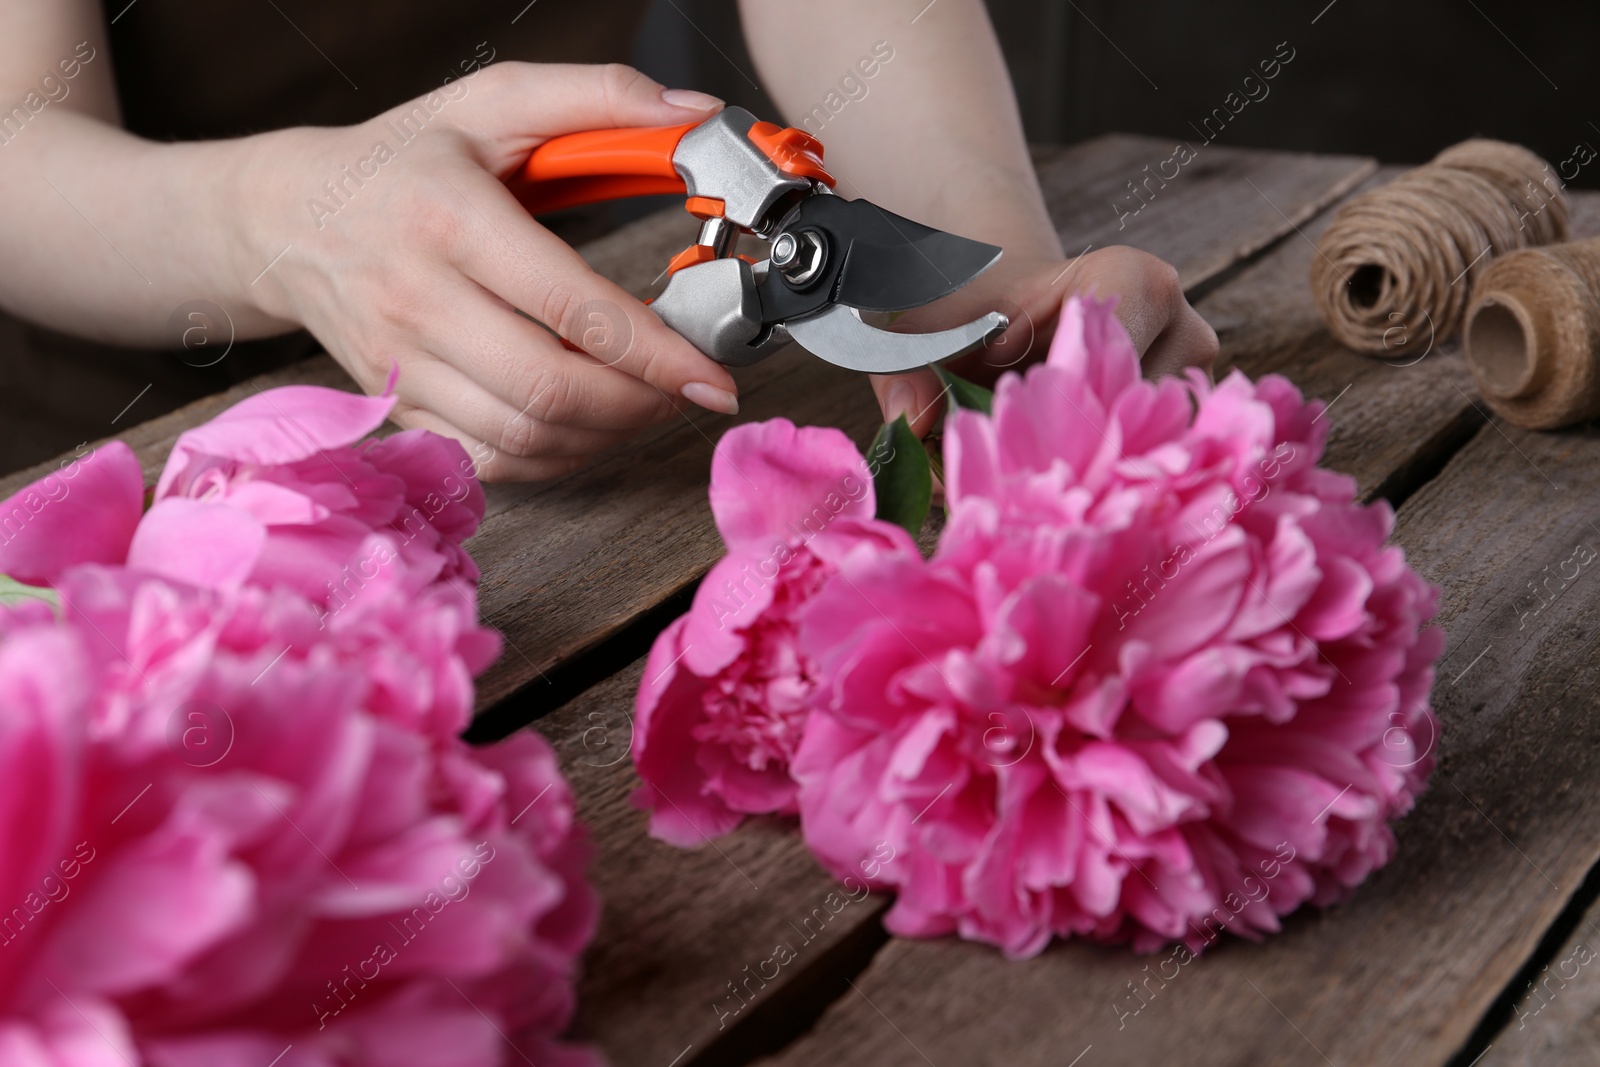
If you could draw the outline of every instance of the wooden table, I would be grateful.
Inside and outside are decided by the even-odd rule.
[[[1120,221],[1129,182],[1172,153],[1168,143],[1115,135],[1069,149],[1040,149],[1037,161],[1067,251],[1125,242],[1175,262],[1191,298],[1220,333],[1223,365],[1283,374],[1332,404],[1328,463],[1399,509],[1397,538],[1421,573],[1445,589],[1440,620],[1450,639],[1433,698],[1444,728],[1431,789],[1398,828],[1399,856],[1343,906],[1301,910],[1267,943],[1222,942],[1119,1025],[1117,1009],[1151,960],[1123,950],[1060,942],[1032,961],[1008,963],[994,949],[961,941],[888,939],[878,920],[889,902],[876,894],[846,907],[735,1015],[728,994],[833,888],[789,824],[758,819],[710,847],[684,852],[648,839],[643,815],[628,806],[632,697],[650,639],[680,611],[720,549],[704,497],[712,445],[732,420],[702,413],[656,429],[576,475],[548,485],[491,487],[487,522],[470,547],[483,569],[482,610],[506,638],[507,652],[481,681],[478,735],[497,736],[530,723],[558,747],[599,850],[591,873],[606,902],[600,932],[587,957],[577,1032],[602,1046],[617,1067],[705,1067],[712,1064],[1156,1065],[1596,1063],[1600,1054],[1600,780],[1595,582],[1584,573],[1534,617],[1522,618],[1529,590],[1582,545],[1600,546],[1600,443],[1592,429],[1536,435],[1486,417],[1457,350],[1444,344],[1408,366],[1360,357],[1332,342],[1313,309],[1306,282],[1315,239],[1339,200],[1395,174],[1370,160],[1207,147],[1138,214]],[[865,444],[877,412],[856,377],[791,350],[740,374],[745,418],[835,424]],[[583,249],[595,267],[637,292],[693,234],[693,220],[676,210],[644,219]],[[307,382],[352,387],[324,357],[126,431],[152,482],[177,433],[265,385]],[[1600,234],[1600,193],[1576,195],[1576,234]],[[44,469],[0,482],[6,494]]]

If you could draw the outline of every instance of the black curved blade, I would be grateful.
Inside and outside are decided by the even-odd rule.
[[[925,305],[965,286],[1000,258],[1001,248],[935,229],[887,211],[865,200],[848,200],[832,195],[807,196],[782,222],[781,231],[818,230],[828,237],[828,253],[822,275],[804,287],[793,286],[777,271],[771,271],[758,289],[765,323],[789,321],[832,304],[843,304],[865,311],[884,312],[901,311]]]
[[[815,214],[840,218],[833,226],[850,238],[834,301],[865,311],[892,312],[921,306],[962,288],[1000,258],[1001,248],[935,229],[887,211],[865,200],[843,200],[837,197],[815,197]]]

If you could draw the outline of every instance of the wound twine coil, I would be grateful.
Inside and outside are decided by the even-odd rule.
[[[1566,240],[1569,207],[1560,182],[1542,158],[1519,146],[1491,140],[1470,140],[1448,148],[1432,161],[1348,202],[1335,215],[1312,260],[1311,285],[1317,305],[1332,334],[1344,345],[1371,355],[1396,355],[1407,337],[1425,336],[1441,342],[1456,333],[1469,302],[1471,286],[1496,257],[1515,250]]]
[[[1512,253],[1494,262],[1480,277],[1466,320],[1465,353],[1478,387],[1491,407],[1507,420],[1531,429],[1553,429],[1600,415],[1600,238]]]

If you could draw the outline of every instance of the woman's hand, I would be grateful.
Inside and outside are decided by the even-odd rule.
[[[246,140],[236,184],[244,193],[234,260],[240,291],[265,318],[306,326],[366,391],[379,392],[398,365],[396,422],[457,438],[480,460],[480,475],[493,480],[550,478],[574,470],[590,457],[690,402],[724,414],[738,411],[734,381],[725,369],[699,352],[622,289],[593,272],[576,252],[532,219],[503,184],[536,145],[557,134],[612,127],[671,125],[703,120],[721,105],[704,94],[668,90],[627,67],[500,63],[352,128],[287,130]]]
[[[1128,247],[1116,246],[1097,250],[1070,261],[1013,258],[1009,253],[963,290],[902,318],[908,329],[927,331],[949,328],[992,310],[1000,310],[1014,320],[1006,333],[982,349],[953,363],[953,371],[988,386],[1003,372],[1045,357],[1063,299],[1074,294],[1117,299],[1116,313],[1134,341],[1147,376],[1180,373],[1188,365],[1210,371],[1219,350],[1215,332],[1186,301],[1175,268],[1154,256]],[[923,370],[901,375],[873,376],[872,383],[887,422],[904,413],[919,435],[931,430],[941,410],[942,387],[931,371]]]
[[[829,166],[845,196],[865,199],[924,224],[1006,248],[1002,260],[958,293],[902,317],[907,328],[922,331],[948,328],[998,308],[1016,320],[1004,339],[957,366],[958,373],[991,380],[1004,368],[1044,355],[1063,298],[1075,292],[1119,298],[1117,311],[1144,357],[1146,373],[1170,373],[1189,363],[1209,366],[1217,351],[1215,334],[1186,303],[1173,268],[1146,253],[1114,246],[1066,261],[1032,165],[1004,58],[982,0],[875,0],[815,0],[798,5],[740,0],[748,44],[768,90],[785,114],[804,122],[824,142]],[[921,434],[936,420],[941,390],[931,370],[873,379],[886,417],[906,413]],[[849,90],[849,105],[818,107],[816,101],[841,100],[837,88]]]

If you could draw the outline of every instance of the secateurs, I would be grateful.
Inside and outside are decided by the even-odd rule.
[[[607,199],[667,193],[687,194],[686,209],[703,221],[697,242],[670,260],[668,283],[651,306],[666,323],[711,358],[730,366],[753,364],[792,339],[814,355],[850,370],[875,373],[903,372],[970,351],[1008,327],[1007,317],[993,311],[958,327],[933,333],[893,333],[862,321],[861,312],[895,312],[925,305],[966,285],[1001,257],[1001,249],[919,224],[860,199],[848,200],[833,193],[834,179],[822,165],[823,145],[803,131],[758,121],[747,111],[731,106],[705,122],[672,127],[592,131],[556,137],[536,148],[510,185],[526,208],[536,213]],[[769,257],[760,261],[734,254],[739,234],[751,233],[770,242]]]

